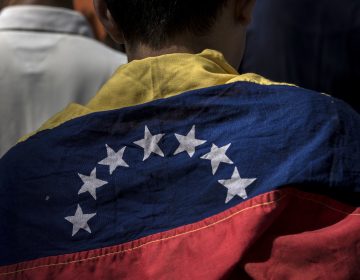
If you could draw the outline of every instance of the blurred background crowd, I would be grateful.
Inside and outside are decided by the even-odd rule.
[[[91,0],[0,0],[0,157],[16,143],[19,138],[39,128],[43,122],[72,102],[85,105],[119,66],[127,62],[124,47],[113,42],[107,34],[96,17]],[[248,31],[248,38],[245,56],[239,72],[243,73],[254,72],[272,80],[291,83],[331,95],[344,100],[360,113],[360,102],[358,97],[360,90],[360,0],[344,0],[340,2],[336,0],[257,0],[252,23]]]

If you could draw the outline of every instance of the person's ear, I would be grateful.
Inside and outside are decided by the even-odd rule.
[[[122,31],[113,18],[108,8],[107,4],[105,0],[94,0],[94,5],[96,13],[98,17],[108,33],[116,43],[120,44],[124,44],[125,42],[124,36]]]
[[[252,14],[253,10],[256,0],[235,0],[235,19],[243,25],[246,26],[250,24],[252,18]]]

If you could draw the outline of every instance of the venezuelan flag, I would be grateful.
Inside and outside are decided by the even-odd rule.
[[[0,162],[0,279],[256,279],[358,279],[360,275],[360,201],[359,197],[360,185],[360,118],[341,102],[330,97],[289,85],[274,84],[270,85],[247,81],[239,81],[231,83],[187,91],[177,95],[123,108],[93,112],[68,120],[53,128],[41,131],[15,146]]]

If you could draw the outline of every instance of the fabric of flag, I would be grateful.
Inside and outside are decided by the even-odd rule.
[[[182,93],[177,96],[127,108],[93,113],[67,122],[54,129],[42,131],[16,146],[0,160],[0,279],[282,279],[356,279],[360,277],[360,199],[360,117],[338,100],[296,87],[281,85],[269,86],[246,82],[239,82]]]

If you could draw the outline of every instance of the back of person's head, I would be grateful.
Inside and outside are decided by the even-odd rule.
[[[109,10],[113,18],[121,28],[126,41],[131,44],[136,43],[141,43],[156,48],[160,48],[167,44],[169,40],[173,39],[178,35],[189,33],[201,36],[206,34],[211,28],[215,21],[217,16],[228,0],[147,0],[106,0]]]
[[[221,52],[229,63],[235,67],[239,66],[242,57],[245,44],[246,28],[250,21],[255,0],[127,0],[94,0],[95,8],[100,19],[108,32],[117,43],[125,44],[129,60],[130,61],[172,53],[198,53],[206,49],[212,49]]]

